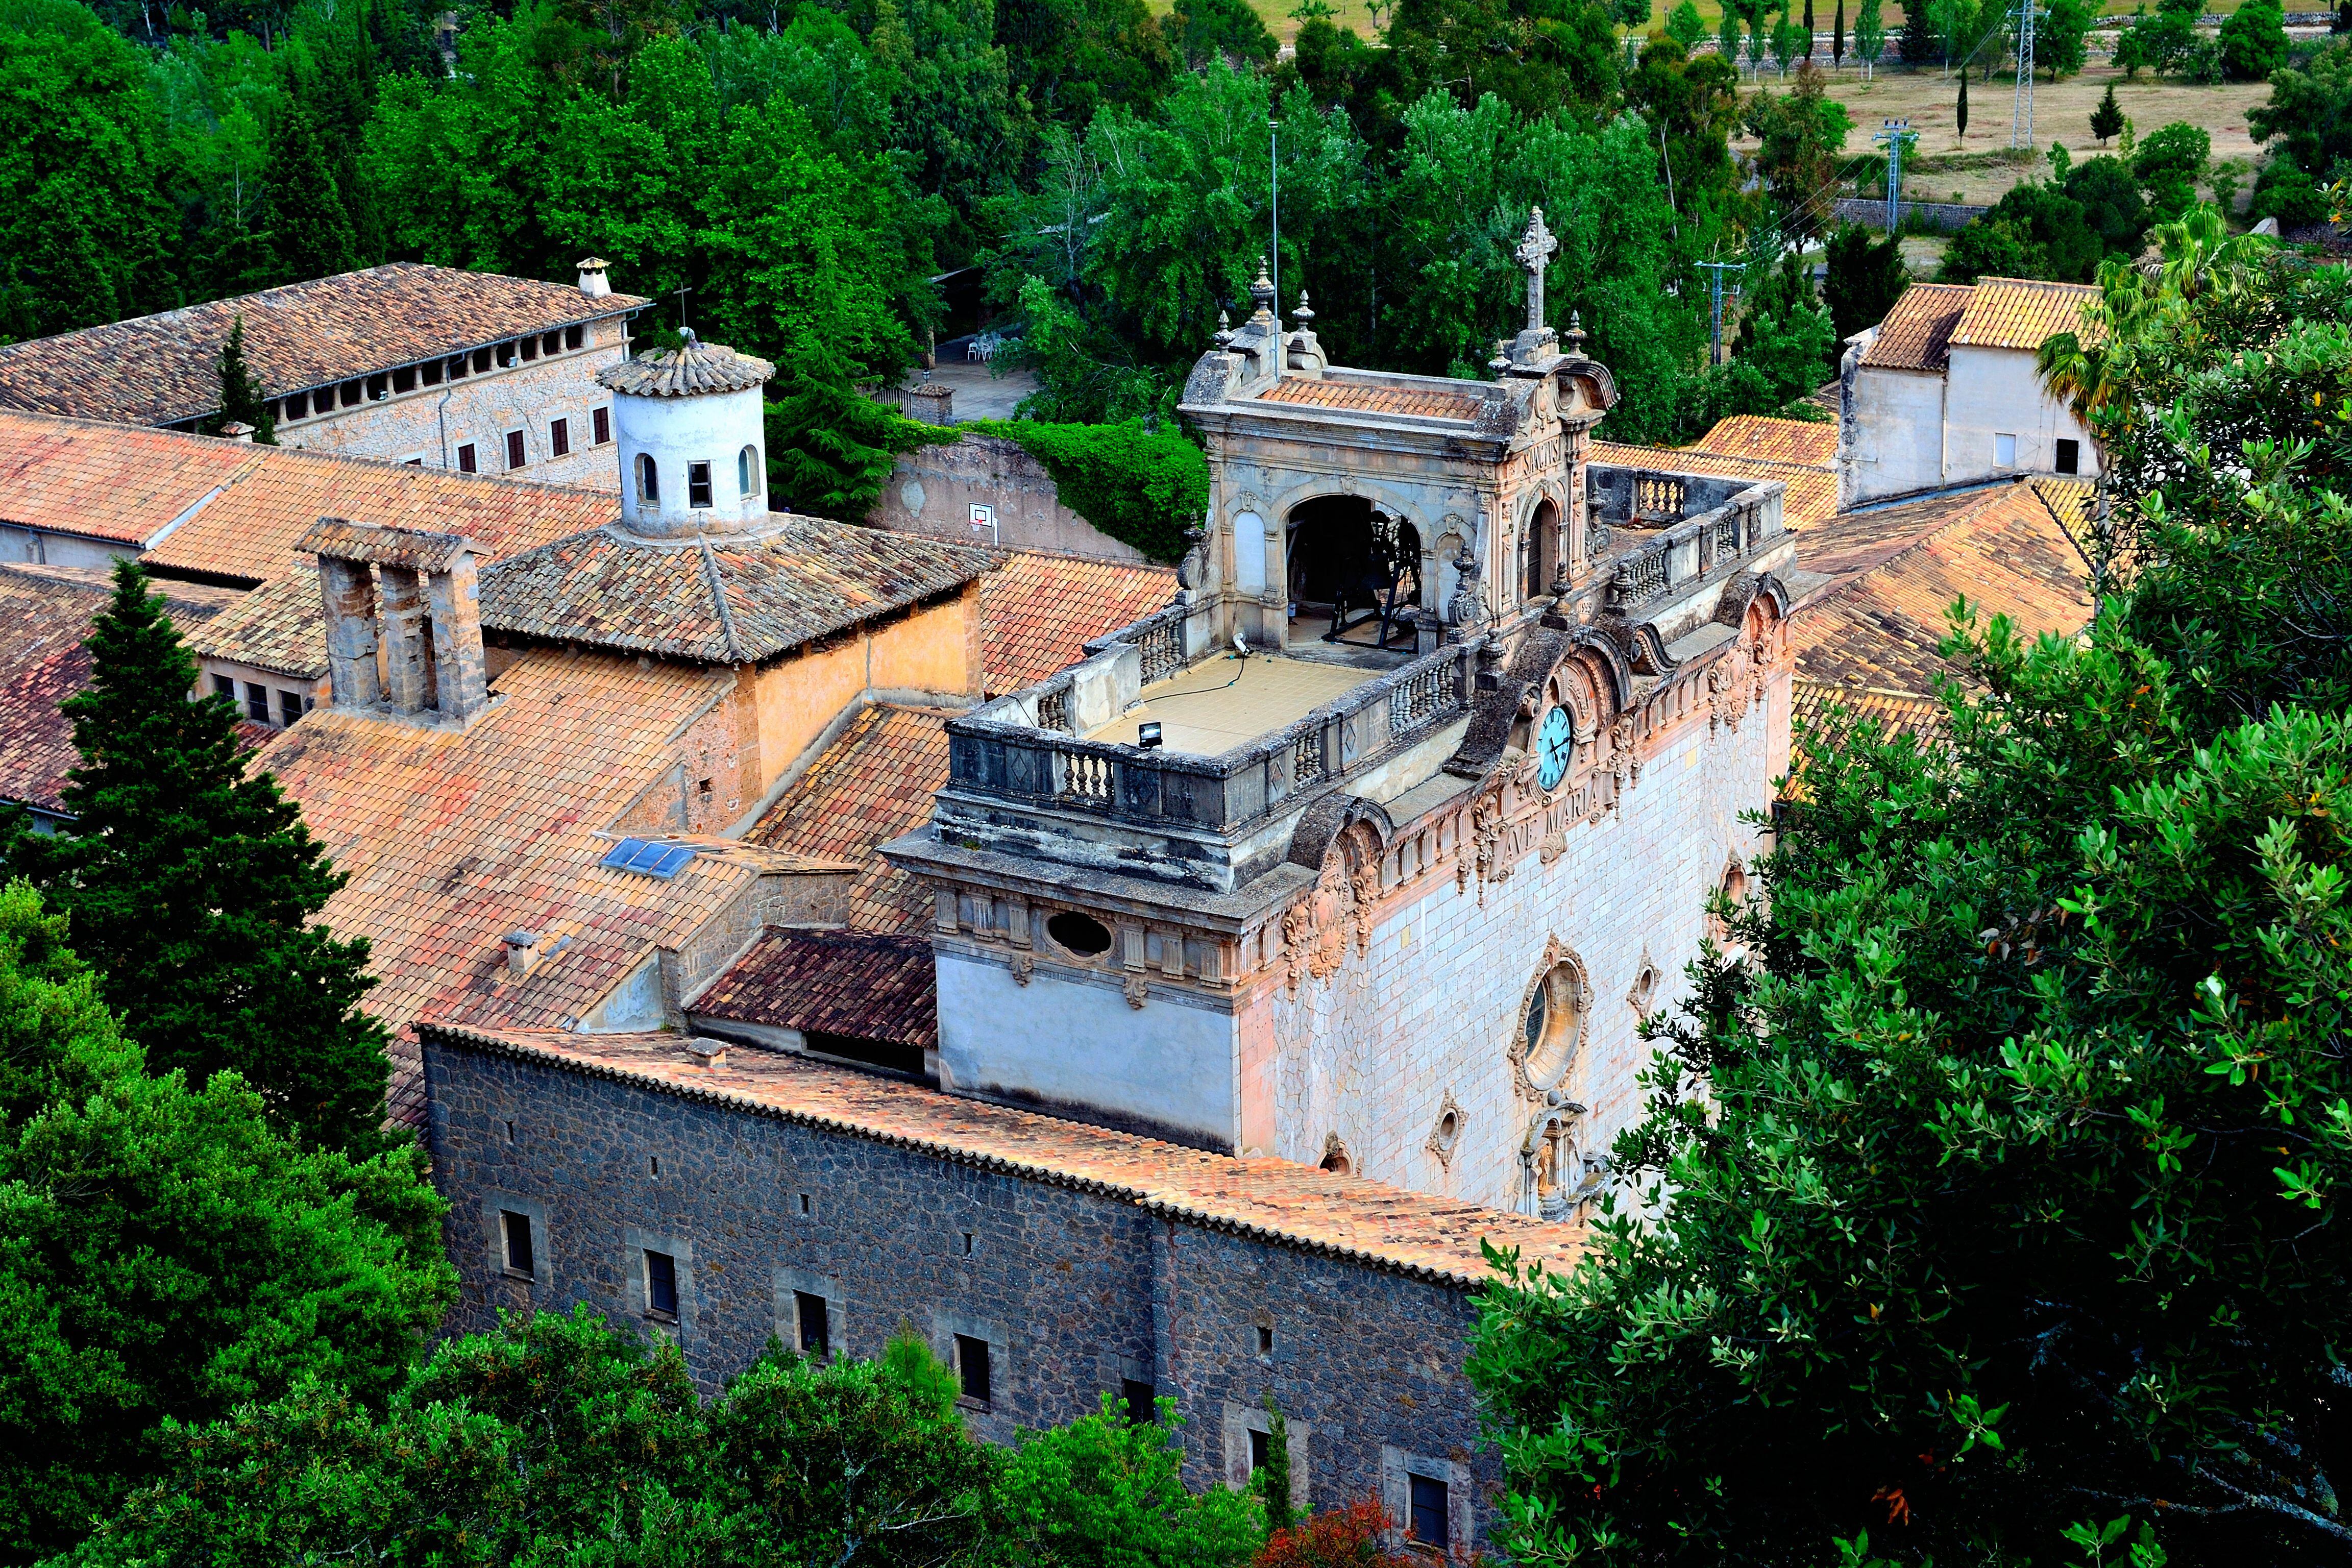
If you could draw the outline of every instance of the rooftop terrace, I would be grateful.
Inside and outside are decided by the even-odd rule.
[[[1342,664],[1266,654],[1245,657],[1229,651],[1139,689],[1134,704],[1113,719],[1087,731],[1084,740],[1134,742],[1143,724],[1161,726],[1161,746],[1171,751],[1218,756],[1270,731],[1283,729],[1376,678],[1376,671]]]

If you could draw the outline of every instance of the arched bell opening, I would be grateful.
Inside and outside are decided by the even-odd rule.
[[[1414,636],[1410,610],[1424,603],[1420,536],[1412,523],[1384,512],[1360,496],[1330,496],[1310,499],[1292,510],[1287,522],[1288,553],[1289,643],[1318,641],[1369,649],[1412,651]]]

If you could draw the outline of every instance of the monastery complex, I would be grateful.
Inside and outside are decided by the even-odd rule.
[[[1639,1113],[1643,1016],[1677,1004],[1720,897],[1741,900],[1804,726],[1869,718],[1931,731],[1945,605],[1963,595],[2034,631],[2074,631],[2090,617],[2078,545],[2088,487],[2050,422],[1929,472],[1895,422],[1928,380],[1945,422],[2008,308],[1922,290],[1849,354],[1834,420],[1732,419],[1687,449],[1609,443],[1613,377],[1545,313],[1540,212],[1518,251],[1530,274],[1525,326],[1475,383],[1330,365],[1303,296],[1286,326],[1267,281],[1192,366],[1181,412],[1206,445],[1212,500],[1172,572],[1053,511],[1050,552],[917,525],[920,493],[863,526],[770,510],[760,360],[705,342],[629,357],[625,297],[586,262],[577,288],[387,267],[239,302],[286,448],[173,430],[214,414],[194,373],[141,402],[67,373],[159,335],[208,374],[224,305],[0,351],[0,794],[58,822],[73,747],[55,704],[80,686],[108,562],[135,556],[347,882],[325,919],[373,945],[373,1010],[395,1033],[393,1112],[425,1138],[464,1288],[453,1330],[485,1328],[499,1308],[594,1308],[677,1340],[698,1381],[715,1388],[774,1334],[810,1352],[869,1355],[910,1324],[957,1369],[971,1428],[999,1441],[1119,1398],[1177,1400],[1189,1482],[1244,1484],[1262,1450],[1269,1391],[1286,1411],[1301,1504],[1378,1494],[1399,1521],[1436,1506],[1455,1559],[1477,1552],[1500,1472],[1461,1366],[1490,1247],[1570,1268],[1616,1133]],[[896,483],[953,483],[1046,517],[1034,473],[931,456]],[[299,321],[307,357],[272,348],[263,321]]]

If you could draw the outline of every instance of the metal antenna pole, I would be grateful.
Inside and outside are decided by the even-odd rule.
[[[1278,319],[1282,308],[1279,274],[1279,216],[1278,120],[1270,120],[1270,160],[1272,243],[1270,280],[1274,288],[1274,309]]]
[[[2034,65],[2034,0],[2019,0],[2016,89],[2013,101],[2011,147],[2031,149],[2034,144],[2032,104]]]
[[[1711,275],[1711,365],[1718,366],[1723,363],[1722,342],[1722,309],[1724,284],[1723,275],[1727,269],[1744,272],[1745,263],[1710,262],[1696,263],[1699,268],[1709,270]]]
[[[1873,136],[1874,144],[1885,146],[1888,150],[1886,215],[1886,230],[1890,236],[1899,232],[1900,160],[1903,144],[1909,138],[1910,129],[1908,120],[1885,120],[1881,132]]]

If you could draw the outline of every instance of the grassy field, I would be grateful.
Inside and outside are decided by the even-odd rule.
[[[1298,25],[1289,15],[1298,0],[1251,0],[1252,5],[1276,37],[1287,43],[1295,35]],[[1367,0],[1331,0],[1338,23],[1370,38],[1377,34]],[[1890,37],[1902,26],[1906,13],[1897,0],[1888,0],[1882,12]],[[1814,0],[1816,26],[1826,34],[1835,11],[1836,0]],[[1722,12],[1721,0],[1694,0],[1711,29],[1718,25]],[[2140,0],[2102,0],[2101,15],[2130,16]],[[2234,11],[2242,0],[2204,0],[2204,10],[2214,15]],[[1665,15],[1678,0],[1653,0],[1652,26],[1662,25]],[[2285,7],[2292,11],[2321,9],[2318,0],[2294,0]],[[1154,13],[1164,13],[1173,8],[1173,0],[1149,0]],[[1848,0],[1849,23],[1858,8],[1858,0]],[[1791,0],[1794,10],[1801,16],[1803,0]]]

